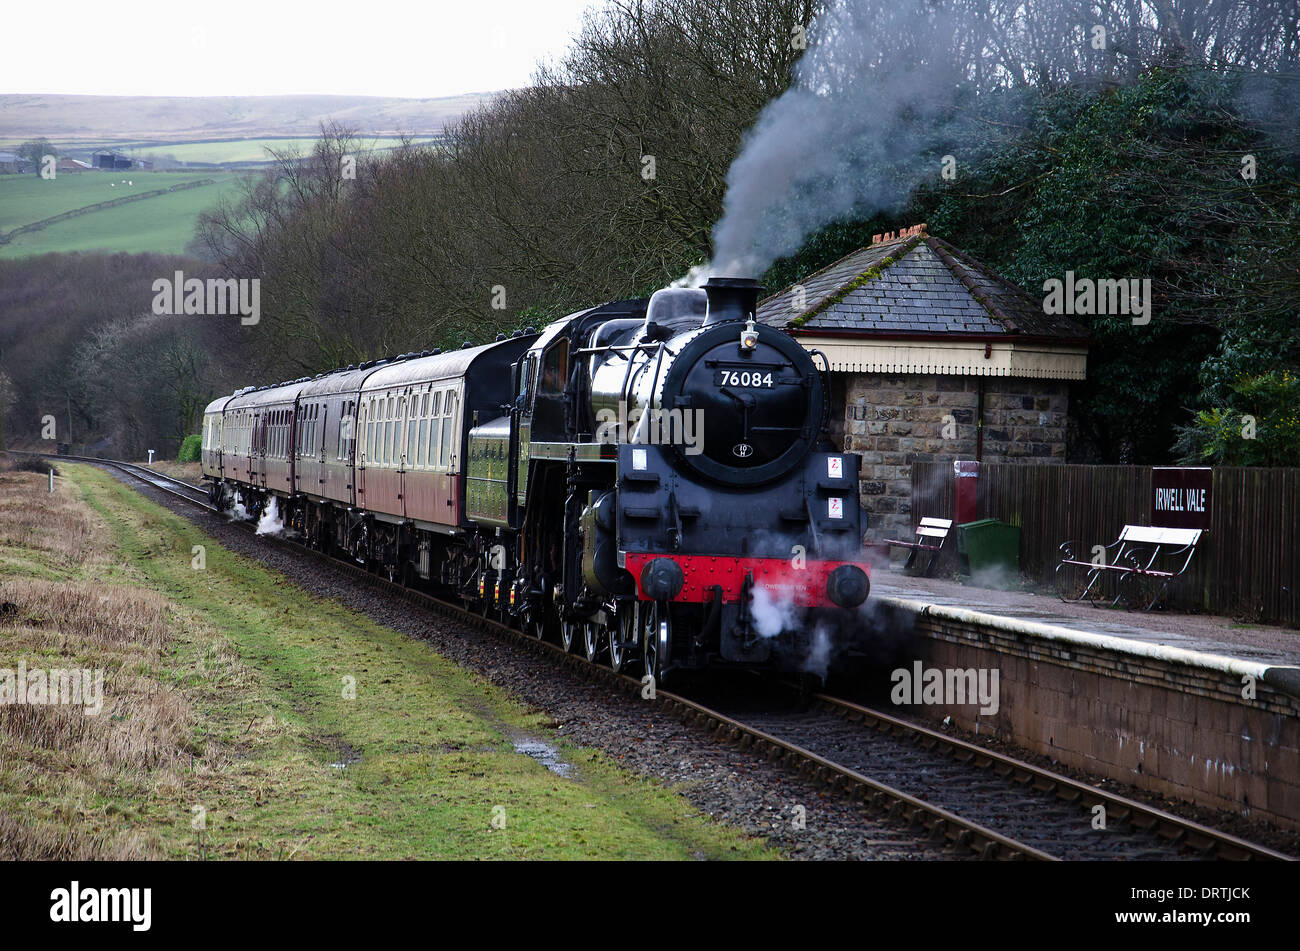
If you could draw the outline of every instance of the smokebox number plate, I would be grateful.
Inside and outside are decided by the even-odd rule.
[[[772,371],[724,370],[717,370],[715,374],[715,385],[733,387],[759,387],[772,388],[774,384],[774,377]]]

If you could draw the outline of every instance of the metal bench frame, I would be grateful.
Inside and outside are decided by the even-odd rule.
[[[1158,584],[1156,594],[1144,610],[1149,611],[1163,598],[1171,584],[1187,570],[1203,534],[1202,529],[1181,529],[1134,525],[1125,525],[1116,541],[1105,547],[1106,556],[1103,563],[1077,559],[1072,552],[1081,545],[1075,541],[1064,542],[1059,548],[1061,559],[1056,569],[1057,593],[1062,601],[1073,604],[1087,599],[1094,607],[1098,604],[1093,590],[1108,572],[1119,572],[1118,591],[1110,606],[1117,606],[1125,596],[1126,586],[1135,579],[1150,579]],[[1066,598],[1064,578],[1072,566],[1088,569],[1086,587],[1077,598]],[[1158,565],[1171,565],[1169,570]]]
[[[924,576],[929,576],[939,557],[946,539],[951,531],[953,520],[926,517],[921,519],[915,531],[916,539],[912,541],[887,539],[885,544],[911,549],[903,570],[909,570],[914,566],[918,551],[929,551],[931,555],[923,573]]]

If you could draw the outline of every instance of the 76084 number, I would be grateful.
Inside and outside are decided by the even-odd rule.
[[[772,371],[726,370],[717,370],[715,377],[715,385],[720,386],[755,387],[773,387],[773,375]]]

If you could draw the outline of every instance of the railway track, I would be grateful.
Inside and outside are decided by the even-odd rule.
[[[780,712],[761,710],[737,712],[747,723],[776,735],[799,735],[805,748],[875,776],[894,788],[935,805],[947,807],[1053,857],[1072,860],[1197,858],[1232,860],[1292,860],[1289,856],[1115,793],[848,700],[816,693],[809,708]],[[724,702],[718,706],[730,713],[736,709]]]
[[[828,790],[857,799],[868,811],[911,828],[916,835],[950,847],[957,855],[1006,860],[1205,858],[1235,860],[1293,860],[1290,856],[1125,797],[826,693],[813,695],[811,707],[780,711],[748,709],[731,701],[715,705],[657,688],[523,633],[496,620],[378,576],[358,565],[274,536],[262,536],[265,542],[322,561],[396,597],[467,625],[510,640],[523,649],[631,695],[642,696],[678,718],[795,771]],[[215,513],[205,491],[145,467],[111,460],[64,456],[55,458],[113,468],[168,495]],[[1097,805],[1104,809],[1105,829],[1093,828]],[[251,522],[235,522],[252,531]]]

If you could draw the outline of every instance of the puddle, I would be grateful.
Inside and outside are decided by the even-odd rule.
[[[532,738],[520,738],[511,740],[515,750],[540,762],[549,770],[563,777],[570,778],[573,774],[573,766],[562,761],[556,749],[545,742]]]
[[[350,749],[340,751],[341,756],[340,760],[328,764],[329,768],[340,771],[346,770],[347,768],[360,762],[362,757],[360,753]]]

